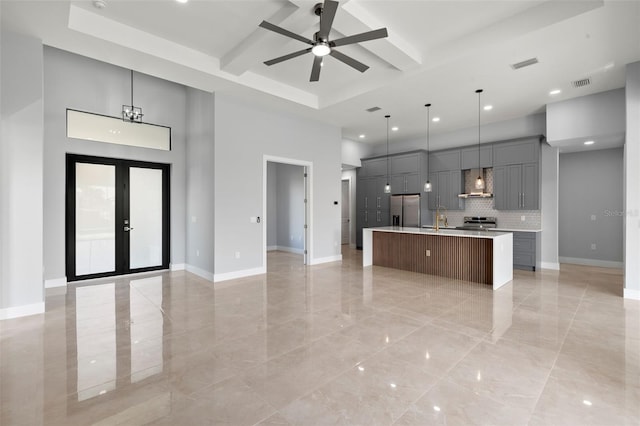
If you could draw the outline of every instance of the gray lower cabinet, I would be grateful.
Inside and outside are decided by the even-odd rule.
[[[539,163],[528,163],[526,164],[518,164],[503,166],[496,166],[493,168],[494,192],[494,206],[496,210],[535,210],[539,209]]]
[[[434,211],[439,207],[443,207],[448,210],[464,210],[464,200],[457,196],[463,191],[462,170],[453,170],[451,171],[443,171],[434,173],[430,173],[429,178],[432,184],[432,192],[428,193],[428,203],[429,209]]]
[[[540,232],[513,232],[513,268],[515,269],[530,270],[535,271],[538,266],[539,269],[540,259]]]

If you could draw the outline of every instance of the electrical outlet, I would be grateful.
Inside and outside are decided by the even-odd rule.
[[[526,218],[523,214],[520,218],[520,220],[524,222]]]
[[[591,245],[591,250],[596,250],[596,245],[597,244],[593,243]]]
[[[200,254],[199,250],[196,250],[196,256],[199,257],[200,255]]]
[[[240,251],[236,251],[235,254],[235,258],[238,259],[240,258]]]
[[[429,257],[430,257],[431,253],[430,255],[430,250],[427,249],[426,252],[426,256]]]
[[[596,215],[591,215],[591,220],[594,221],[596,220]]]
[[[197,217],[195,216],[193,216],[191,217],[192,223],[196,223],[197,221]]]

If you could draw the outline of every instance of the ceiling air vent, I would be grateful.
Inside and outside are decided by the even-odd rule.
[[[576,88],[584,87],[585,86],[590,85],[591,81],[590,78],[583,78],[585,79],[576,80],[572,82],[572,86]]]
[[[374,107],[372,107],[365,110],[368,112],[373,112],[381,110],[381,108],[376,106]]]
[[[511,65],[511,67],[515,70],[536,64],[539,62],[536,58],[532,58],[525,60]]]

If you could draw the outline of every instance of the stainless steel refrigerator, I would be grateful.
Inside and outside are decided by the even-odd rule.
[[[391,223],[393,226],[412,227],[420,227],[420,197],[419,193],[414,195],[392,195],[390,198],[390,207]]]

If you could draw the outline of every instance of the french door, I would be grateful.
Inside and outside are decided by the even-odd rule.
[[[66,273],[69,281],[164,269],[169,268],[169,165],[153,163],[67,154],[66,222]]]

